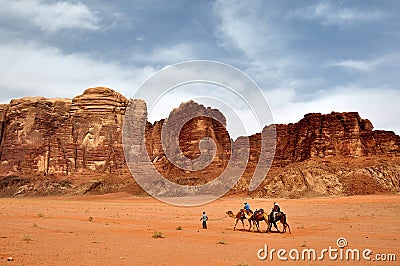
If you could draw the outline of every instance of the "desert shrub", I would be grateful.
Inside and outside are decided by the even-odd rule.
[[[152,237],[155,238],[164,238],[164,234],[163,233],[159,231],[156,231],[154,232]]]
[[[24,236],[22,240],[24,241],[28,241],[26,242],[31,241],[34,239],[31,237],[32,236],[27,235],[25,236]]]

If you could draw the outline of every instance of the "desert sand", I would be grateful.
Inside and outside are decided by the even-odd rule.
[[[309,265],[313,264],[346,265],[355,264],[360,265],[371,264],[377,254],[384,254],[378,258],[395,259],[389,254],[395,254],[397,261],[380,261],[378,265],[396,265],[400,259],[400,195],[378,195],[326,198],[298,199],[255,199],[235,197],[226,197],[205,205],[193,207],[178,207],[169,205],[152,198],[139,198],[128,194],[119,193],[97,196],[30,198],[0,198],[0,265],[249,265],[294,264],[288,253],[292,249],[297,249],[300,254],[300,259],[295,264]],[[258,208],[271,209],[273,201],[277,201],[288,218],[292,233],[265,233],[266,223],[261,223],[262,233],[247,231],[249,222],[245,221],[245,231],[239,221],[237,228],[233,232],[234,219],[225,216],[228,209],[237,212],[242,206],[245,199],[253,209]],[[371,261],[367,261],[362,258],[358,261],[341,259],[331,260],[326,252],[322,260],[311,261],[301,258],[301,253],[305,249],[315,249],[319,258],[321,250],[331,248],[338,249],[337,240],[341,236],[348,242],[344,252],[348,249],[372,250]],[[269,257],[264,260],[258,259],[257,252],[266,246],[270,249],[284,249],[288,252],[282,255],[289,261],[282,261],[273,252],[272,263]],[[208,229],[202,229],[200,219],[203,209],[209,215]],[[162,238],[153,238],[154,232],[162,232]],[[297,254],[292,250],[292,257]]]

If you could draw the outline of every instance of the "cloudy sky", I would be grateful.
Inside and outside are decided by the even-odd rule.
[[[182,1],[117,1],[95,0],[88,1],[0,0],[0,92],[0,103],[8,103],[11,99],[27,96],[64,97],[71,98],[82,93],[86,88],[107,85],[131,99],[137,89],[148,77],[167,66],[188,60],[216,60],[233,66],[244,72],[258,84],[267,100],[276,123],[296,122],[309,112],[358,111],[362,117],[369,118],[377,129],[393,130],[399,135],[400,90],[400,2],[396,0],[378,1]],[[155,119],[167,116],[170,110],[191,95],[181,88],[165,99]]]

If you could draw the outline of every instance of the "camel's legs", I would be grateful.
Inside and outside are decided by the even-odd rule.
[[[266,232],[267,234],[268,226],[268,221],[266,220],[264,220],[267,226],[267,228]],[[261,230],[260,232],[262,232]]]
[[[267,228],[266,233],[272,232],[271,231],[271,227],[273,225],[269,222],[267,222]]]
[[[251,220],[247,220],[249,221],[249,232],[251,230],[252,226]],[[255,221],[252,222],[255,223]]]
[[[291,233],[291,232],[289,224],[285,222],[284,227],[284,232],[286,232],[286,226],[289,230],[290,235]]]
[[[239,220],[240,219],[237,219],[235,224],[233,230],[235,230],[237,224]]]
[[[256,227],[258,232],[260,232],[259,227],[259,221],[254,221],[254,223]]]
[[[268,221],[268,222],[266,221],[268,226],[267,227],[267,231],[265,232],[269,233],[267,232],[272,232],[272,225],[274,225],[274,226],[279,233],[280,231],[277,226],[276,222],[272,222]]]
[[[273,222],[274,227],[276,228],[279,233],[280,231],[277,226],[276,222]]]

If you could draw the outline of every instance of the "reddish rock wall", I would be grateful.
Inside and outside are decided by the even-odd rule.
[[[75,173],[94,172],[115,172],[124,167],[124,159],[121,142],[121,132],[124,110],[128,99],[108,88],[94,88],[86,90],[83,94],[72,99],[46,99],[41,97],[25,98],[10,101],[10,104],[0,110],[2,140],[1,145],[1,165],[0,170],[3,175],[21,175],[30,176],[55,174],[70,175]]]
[[[281,124],[276,125],[276,134],[277,140],[273,166],[282,167],[297,162],[301,162],[313,158],[341,158],[367,156],[400,156],[400,137],[391,131],[374,130],[371,122],[367,119],[362,119],[357,112],[349,112],[339,113],[333,112],[325,115],[318,113],[306,114],[303,119],[296,123],[291,123],[287,125]],[[260,133],[250,136],[251,153],[250,162],[257,163],[260,151]],[[236,143],[241,141],[239,137]]]
[[[191,184],[189,185],[204,183],[215,178],[223,172],[230,158],[231,148],[231,141],[225,127],[226,125],[225,117],[216,109],[207,108],[192,101],[181,104],[179,108],[173,110],[167,119],[155,122],[153,125],[148,124],[146,131],[146,143],[148,152],[151,160],[159,172],[168,177],[169,179],[181,184]],[[163,126],[166,125],[165,132],[174,132],[183,121],[187,121],[183,126],[178,136],[166,136],[166,147],[171,147],[174,141],[179,142],[179,146],[184,156],[193,162],[200,157],[201,153],[200,148],[203,147],[202,152],[212,158],[213,153],[201,144],[202,139],[207,137],[213,140],[216,145],[216,152],[211,164],[203,169],[196,171],[183,170],[173,164],[169,161],[161,144],[161,134]],[[196,167],[195,163],[192,167]],[[179,153],[179,151],[174,152]]]
[[[133,181],[126,166],[122,145],[122,125],[128,101],[124,96],[110,89],[100,87],[87,89],[83,94],[71,99],[48,99],[41,97],[30,97],[13,100],[8,104],[0,105],[0,176],[33,177],[45,177],[64,176],[70,179],[102,179],[116,175],[116,183],[123,179]],[[285,125],[271,125],[264,129],[264,133],[275,126],[277,144],[271,172],[259,189],[254,194],[260,196],[303,196],[312,191],[319,195],[328,194],[352,194],[354,184],[363,184],[363,180],[370,180],[368,184],[376,184],[379,192],[400,189],[398,162],[400,155],[400,137],[390,131],[373,130],[372,123],[355,112],[333,113],[324,115],[319,113],[307,114],[297,123]],[[146,147],[151,160],[159,172],[174,182],[187,185],[203,184],[220,175],[224,170],[230,158],[234,160],[242,151],[244,138],[240,138],[233,142],[225,129],[225,117],[218,110],[205,107],[193,102],[187,102],[171,112],[168,119],[146,124]],[[173,142],[177,141],[183,156],[195,162],[187,167],[196,167],[196,161],[202,153],[213,159],[210,165],[199,171],[182,170],[169,161],[161,144],[161,130],[164,125],[170,125],[166,132],[175,132],[174,125],[185,122],[178,136],[167,136],[167,150]],[[234,189],[237,192],[248,190],[249,181],[259,161],[264,162],[265,158],[260,159],[261,133],[249,136],[250,150],[249,160],[245,173]],[[318,160],[341,161],[354,158],[365,158],[369,162],[356,171],[352,165],[354,161],[347,161],[349,168],[330,167]],[[144,110],[138,111],[136,121],[146,121],[146,105],[143,100],[132,100]],[[215,142],[215,155],[210,153],[212,149],[201,141],[206,136]],[[236,154],[231,154],[231,143],[235,148]],[[387,163],[389,168],[382,167]],[[361,182],[351,182],[356,179]],[[101,182],[95,185],[102,186]]]

